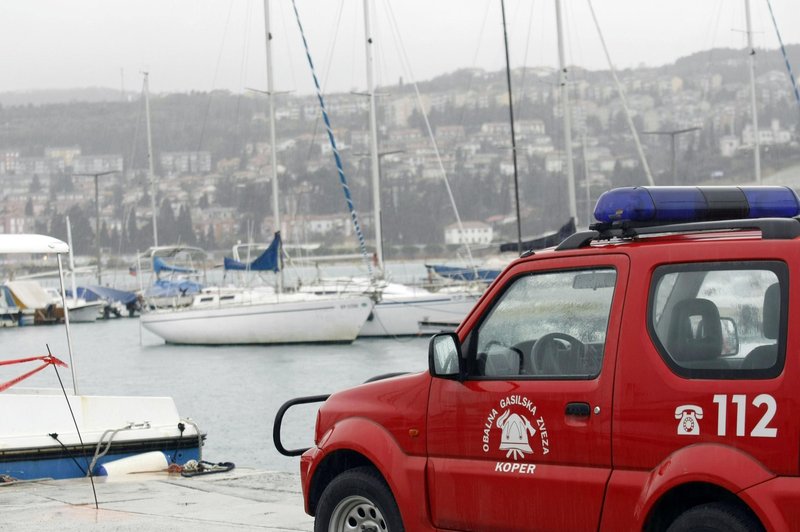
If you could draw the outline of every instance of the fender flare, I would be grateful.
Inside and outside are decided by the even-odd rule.
[[[428,512],[419,510],[428,508],[425,468],[427,460],[425,456],[407,455],[393,435],[382,426],[368,418],[358,417],[351,417],[336,423],[321,439],[318,445],[319,454],[315,459],[313,468],[309,471],[310,487],[318,480],[316,476],[320,465],[326,462],[327,458],[338,451],[352,451],[364,456],[378,471],[386,481],[394,497],[400,511],[406,530],[416,530],[420,524],[424,528],[429,528]]]
[[[702,443],[682,448],[671,454],[650,472],[634,508],[634,516],[637,522],[644,523],[656,505],[667,492],[676,487],[693,482],[700,482],[715,485],[732,493],[737,494],[748,488],[775,477],[775,475],[749,455],[732,447],[718,444]]]

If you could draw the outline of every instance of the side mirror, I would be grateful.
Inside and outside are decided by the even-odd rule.
[[[431,375],[435,377],[450,378],[459,378],[462,374],[462,370],[464,363],[461,355],[460,342],[457,333],[443,333],[434,335],[431,339],[429,346],[429,370]]]
[[[739,353],[739,341],[738,332],[735,321],[731,318],[722,317],[720,320],[723,344],[721,356],[733,356]]]

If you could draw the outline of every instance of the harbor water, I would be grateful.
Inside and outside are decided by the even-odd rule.
[[[173,396],[181,417],[191,417],[208,436],[203,452],[204,460],[234,462],[237,466],[276,471],[297,472],[298,459],[282,457],[272,443],[273,420],[278,409],[286,400],[299,396],[326,394],[362,383],[373,376],[389,373],[422,371],[427,369],[427,337],[356,340],[353,344],[209,347],[166,345],[161,339],[140,328],[137,317],[72,324],[73,367],[69,369],[49,367],[16,386],[56,389],[59,375],[68,391],[72,389],[71,369],[75,370],[79,393],[86,395]],[[47,354],[48,346],[55,356],[69,363],[64,326],[29,326],[0,330],[1,360]],[[283,441],[287,449],[311,446],[317,404],[293,408],[284,420]],[[35,363],[1,367],[0,382],[6,381],[35,367]]]

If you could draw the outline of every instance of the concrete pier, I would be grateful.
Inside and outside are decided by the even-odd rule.
[[[304,513],[298,474],[258,471],[238,468],[230,472],[185,478],[178,474],[156,473],[129,475],[108,479],[94,478],[99,506],[96,510],[90,479],[44,480],[0,484],[0,530],[21,531],[56,530],[64,531],[103,530],[126,531],[209,531],[252,530],[290,532],[313,530],[313,519]]]

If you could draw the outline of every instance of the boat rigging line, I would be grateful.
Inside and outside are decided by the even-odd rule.
[[[604,53],[624,110],[627,122],[632,134],[642,166],[645,172],[649,186],[654,186],[655,184],[640,141],[638,133],[634,124],[632,118],[623,87],[620,82],[613,64],[601,29],[594,10],[593,5],[591,0],[587,0],[588,4]]]
[[[799,88],[792,69],[776,20],[771,4],[771,0],[767,0],[767,4],[772,21],[781,50],[786,68],[791,82],[796,102],[800,107],[800,88]]]
[[[295,0],[292,0],[292,4],[314,83],[323,118],[337,168],[338,173],[343,190],[346,202],[350,211],[351,217],[359,243],[360,248],[362,255],[362,259],[366,266],[370,277],[374,277],[374,273],[366,246],[366,242],[358,220],[358,216],[343,167],[330,122],[319,81],[317,77],[316,73]]]
[[[71,405],[61,378],[57,368],[58,364],[52,363],[55,372],[61,389],[69,410],[82,450],[84,450],[84,443]],[[90,480],[96,509],[99,509],[99,506],[92,472],[88,464],[88,460],[84,453],[84,459],[87,463],[87,474]],[[66,307],[66,302],[64,297],[65,319],[68,327],[68,311]],[[49,344],[45,344],[48,352],[48,356],[54,359],[50,349]],[[59,276],[62,280],[62,298],[64,293],[63,280],[63,273]],[[58,441],[57,434],[53,433],[49,435]],[[60,255],[58,255],[59,259],[59,267],[61,266]]]
[[[442,160],[440,151],[429,120],[428,115],[424,108],[418,85],[411,69],[409,60],[400,34],[399,29],[391,4],[387,1],[387,10],[391,23],[390,27],[393,31],[393,36],[398,44],[402,65],[413,86],[418,106],[424,121],[428,135],[431,141],[442,178],[452,207],[456,218],[457,225],[461,234],[466,234],[463,225]],[[465,242],[464,246],[468,256],[468,263],[470,268],[477,271],[477,266],[475,263],[469,244]]]

